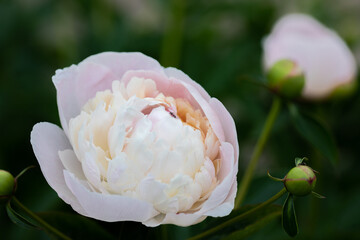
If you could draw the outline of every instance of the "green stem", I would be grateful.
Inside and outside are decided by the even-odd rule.
[[[164,240],[168,240],[168,234],[167,225],[162,225],[161,228],[161,239]]]
[[[219,225],[206,231],[199,234],[188,239],[189,240],[197,240],[203,238],[235,223],[242,220],[247,217],[259,210],[269,205],[278,199],[286,193],[287,191],[284,187],[282,190],[266,201],[260,204],[246,212],[243,213]]]
[[[164,35],[163,43],[161,51],[160,61],[162,65],[167,67],[170,66],[174,67],[178,67],[180,60],[181,51],[183,35],[185,14],[186,6],[186,0],[171,0],[170,3],[170,10],[169,19],[167,19],[168,25],[167,23],[166,29]]]
[[[13,197],[12,200],[17,206],[19,208],[27,214],[34,220],[47,232],[57,237],[58,239],[71,240],[71,238],[70,238],[55,228],[50,225],[45,221],[22,204],[16,197]]]
[[[260,136],[255,147],[252,157],[240,183],[235,203],[235,209],[237,209],[242,203],[248,190],[253,174],[258,162],[260,156],[267,141],[276,118],[280,110],[281,104],[281,100],[279,97],[275,97],[272,104],[271,108]]]

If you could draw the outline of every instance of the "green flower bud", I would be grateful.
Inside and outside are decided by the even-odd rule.
[[[14,189],[15,181],[14,177],[8,172],[3,170],[0,170],[0,198],[4,198],[12,194]]]
[[[302,165],[298,165],[298,166],[291,169],[285,177],[284,180],[284,184],[287,190],[287,191],[296,196],[305,196],[311,193],[312,193],[313,190],[316,184],[316,176],[314,172],[310,167]]]
[[[303,89],[305,83],[305,79],[304,74],[302,70],[295,62],[290,60],[285,59],[277,62],[270,68],[267,74],[268,86],[273,90],[288,98],[292,98],[300,96]]]

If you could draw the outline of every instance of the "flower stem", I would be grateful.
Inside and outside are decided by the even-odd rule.
[[[256,144],[253,154],[246,170],[244,174],[238,190],[237,196],[235,202],[235,210],[240,206],[244,199],[249,187],[253,174],[258,162],[260,156],[267,141],[276,118],[280,110],[281,104],[281,100],[279,97],[275,97],[272,104],[271,108],[260,136]]]
[[[170,6],[170,11],[169,18],[166,20],[167,24],[164,34],[163,42],[161,52],[160,59],[160,63],[164,66],[169,67],[167,66],[178,67],[180,61],[181,55],[181,51],[183,38],[184,24],[186,12],[186,0],[169,0]]]
[[[197,240],[203,238],[235,223],[236,222],[240,221],[254,213],[259,210],[269,205],[278,199],[286,193],[287,191],[284,187],[282,190],[266,201],[247,211],[223,223],[217,226],[199,234],[188,239],[189,240]]]
[[[57,229],[53,227],[37,215],[29,209],[22,204],[16,197],[13,197],[12,200],[17,206],[19,208],[27,214],[34,220],[47,232],[55,236],[59,239],[70,240],[72,239],[70,238],[61,232]]]

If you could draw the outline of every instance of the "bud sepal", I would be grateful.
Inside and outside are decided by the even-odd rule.
[[[305,77],[303,72],[301,68],[293,61],[287,59],[283,59],[275,63],[269,70],[267,74],[267,83],[270,89],[288,98],[295,98],[300,96],[304,87],[305,83]]]
[[[0,202],[3,202],[5,199],[5,202],[12,196],[15,190],[16,186],[16,182],[14,177],[8,172],[4,170],[0,170]]]

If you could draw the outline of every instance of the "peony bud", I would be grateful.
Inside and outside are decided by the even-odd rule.
[[[268,84],[270,88],[279,93],[285,96],[290,98],[294,97],[298,97],[301,93],[304,86],[305,81],[304,79],[304,75],[301,69],[295,62],[290,60],[285,59],[277,62],[269,69],[267,76]]]
[[[3,200],[3,198],[6,198],[12,194],[14,189],[15,181],[14,177],[8,172],[3,170],[0,170],[0,199]]]
[[[275,25],[271,33],[265,40],[263,45],[264,51],[264,62],[265,68],[268,72],[279,60],[286,59],[294,61],[304,71],[305,79],[305,85],[301,94],[303,98],[313,100],[318,100],[330,97],[337,88],[352,85],[355,80],[356,72],[357,68],[355,58],[343,40],[333,31],[329,29],[311,17],[303,14],[290,14],[279,20]],[[352,91],[347,91],[346,95]]]
[[[311,193],[313,190],[316,184],[316,176],[314,172],[310,167],[302,165],[298,165],[298,166],[291,169],[285,177],[284,180],[284,184],[287,190],[287,191],[296,196],[305,196]]]

